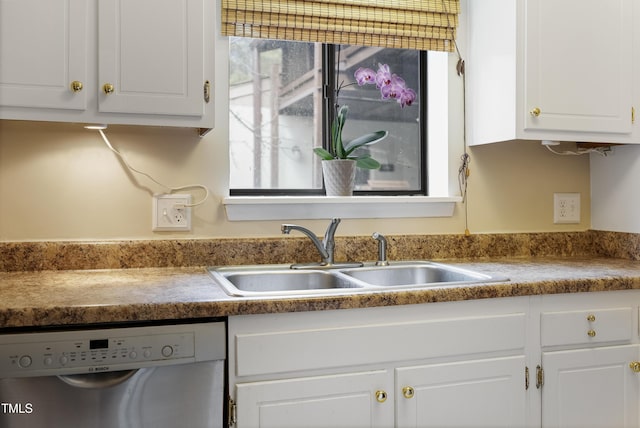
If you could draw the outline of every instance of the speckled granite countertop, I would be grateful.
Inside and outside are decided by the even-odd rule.
[[[519,257],[494,259],[482,261],[447,260],[446,262],[490,275],[510,277],[510,281],[477,285],[424,290],[372,292],[359,292],[347,295],[258,299],[229,297],[217,286],[202,267],[16,272],[0,272],[0,328],[158,320],[221,317],[240,314],[249,314],[355,308],[544,294],[640,289],[640,262],[626,259],[581,257],[563,257],[523,258]]]

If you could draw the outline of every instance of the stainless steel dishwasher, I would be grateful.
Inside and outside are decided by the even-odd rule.
[[[224,321],[213,321],[168,325],[118,326],[114,328],[101,328],[0,334],[0,427],[11,428],[63,427],[136,428],[180,427],[189,428],[219,428],[223,426],[224,381],[226,350],[226,330]]]

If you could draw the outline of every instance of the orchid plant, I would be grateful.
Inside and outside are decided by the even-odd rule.
[[[341,159],[351,159],[356,161],[356,166],[365,169],[378,169],[382,165],[369,154],[355,155],[354,150],[367,145],[372,145],[386,138],[389,132],[382,130],[363,135],[345,143],[342,138],[342,131],[346,121],[349,106],[342,106],[336,105],[336,115],[331,127],[330,151],[323,148],[315,148],[314,152],[324,160]],[[369,68],[359,67],[354,74],[356,81],[345,85],[341,83],[336,90],[336,99],[341,89],[347,86],[358,84],[358,86],[373,84],[380,90],[381,100],[396,99],[401,108],[412,105],[416,98],[415,91],[407,87],[405,81],[396,74],[392,74],[387,64],[380,64],[377,72]]]

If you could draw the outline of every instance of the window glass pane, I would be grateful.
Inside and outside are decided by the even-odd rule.
[[[230,137],[230,185],[232,189],[281,189],[292,188],[305,189],[322,188],[321,176],[316,169],[312,148],[316,141],[321,142],[321,118],[321,50],[314,44],[243,38],[230,38],[230,114],[229,119]]]
[[[421,150],[419,111],[419,52],[414,50],[404,50],[351,46],[340,46],[336,51],[336,68],[338,84],[342,86],[339,92],[338,104],[349,106],[348,118],[343,131],[343,140],[346,142],[362,135],[384,129],[389,133],[385,139],[373,145],[364,147],[359,151],[367,151],[383,165],[379,170],[357,169],[355,190],[421,190],[421,169],[424,156]],[[358,86],[354,74],[358,68],[365,67],[377,73],[380,64],[388,65],[390,71],[405,80],[406,86],[416,91],[416,98],[412,105],[402,108],[396,99],[382,99],[381,92],[374,84]]]
[[[313,147],[323,146],[323,103],[332,103],[331,99],[324,100],[322,87],[323,81],[322,45],[318,44],[243,38],[230,38],[230,111],[229,115],[230,173],[230,187],[232,191],[265,192],[294,189],[322,194],[322,178],[320,160],[313,152]],[[383,165],[380,170],[357,169],[356,191],[424,192],[424,155],[421,145],[419,115],[420,53],[415,51],[349,46],[336,47],[335,65],[337,80],[343,84],[336,103],[349,106],[349,114],[343,133],[344,140],[348,141],[361,135],[379,130],[388,130],[388,137],[377,144],[358,149],[368,152]],[[394,100],[382,100],[376,85],[359,86],[355,83],[354,72],[360,67],[367,67],[377,71],[379,63],[389,65],[391,71],[404,78],[407,86],[415,90],[418,97],[412,105],[403,108]],[[327,95],[333,95],[330,88]]]

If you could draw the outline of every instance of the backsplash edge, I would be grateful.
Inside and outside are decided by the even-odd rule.
[[[311,262],[318,260],[317,252],[308,239],[300,237],[284,237],[280,238],[241,238],[158,240],[86,242],[0,242],[0,272],[22,271],[114,269],[165,267],[192,267],[201,266]],[[640,234],[588,230],[583,232],[549,232],[459,235],[398,235],[386,236],[389,242],[388,255],[390,260],[411,260],[474,259],[508,257],[542,257],[546,256],[601,257],[623,258],[631,260],[640,260]],[[377,243],[368,236],[336,237],[336,260],[375,260],[377,253]]]

